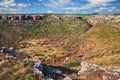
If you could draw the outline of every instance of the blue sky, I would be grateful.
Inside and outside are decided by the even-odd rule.
[[[95,12],[102,13],[120,13],[120,0],[0,0],[0,13],[59,13],[59,14],[63,13],[76,14],[80,14],[95,13]]]

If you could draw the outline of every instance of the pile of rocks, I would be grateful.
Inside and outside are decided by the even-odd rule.
[[[3,47],[1,49],[0,47],[0,52],[4,54],[2,55],[5,55],[7,57],[12,57],[10,58],[15,57],[15,49],[12,47],[9,48]]]
[[[111,67],[108,67],[104,68],[99,66],[95,64],[90,64],[86,62],[81,62],[81,66],[82,66],[80,71],[78,71],[78,75],[80,75],[80,77],[84,80],[85,80],[89,78],[91,78],[92,75],[93,80],[120,80],[120,67],[115,66]]]
[[[39,76],[40,74],[42,78],[40,79],[47,80],[73,80],[69,77],[64,75],[63,71],[60,69],[58,68],[60,67],[56,67],[51,65],[47,65],[43,63],[38,59],[32,58],[27,58],[23,59],[24,62],[29,63],[29,61],[32,61],[34,63],[33,68],[37,74],[38,72]]]
[[[120,15],[97,15],[95,16],[89,17],[87,18],[87,22],[92,25],[94,25],[101,22],[110,21],[118,23],[120,22]]]
[[[99,66],[95,64],[91,64],[86,62],[81,62],[81,68],[78,72],[78,76],[80,77],[80,80],[92,80],[90,79],[95,80],[120,80],[120,67],[118,66],[105,67],[105,68]],[[55,66],[47,65],[43,63],[38,59],[37,59],[26,57],[25,59],[21,59],[26,63],[30,63],[28,62],[31,61],[33,62],[32,68],[36,71],[35,72],[41,75],[41,79],[44,80],[71,80],[73,79],[69,77],[64,74],[64,70],[66,69],[63,70],[62,68]],[[4,47],[2,47],[1,50],[2,53],[5,54],[6,57],[6,54],[14,57],[15,53],[15,50],[12,48],[8,49]],[[4,60],[2,60],[1,59],[0,64],[2,64],[6,61]],[[77,74],[76,75],[77,77]]]
[[[34,64],[36,65],[33,66],[36,73],[38,73],[42,75],[43,75],[44,79],[48,79],[52,80],[56,79],[55,80],[59,79],[63,79],[65,76],[64,77],[63,72],[56,67],[54,67],[47,65],[43,64],[40,60],[36,59],[34,59],[35,63]],[[72,79],[67,77],[63,80],[72,80]]]
[[[43,80],[55,80],[53,79],[58,80],[59,79],[60,80],[64,80],[62,79],[67,80],[73,80],[71,78],[64,76],[62,71],[58,69],[60,68],[49,65],[44,64],[38,59],[33,58],[31,57],[27,57],[23,59],[19,59],[21,58],[16,56],[17,53],[16,53],[14,48],[13,47],[9,48],[3,47],[0,49],[0,52],[7,58],[11,58],[12,59],[17,58],[17,60],[21,60],[25,62],[25,63],[29,63],[31,60],[33,63],[33,65],[32,66],[36,73],[40,74]],[[4,60],[2,60],[1,59],[0,64],[2,64],[6,61]],[[19,56],[25,55],[21,53],[21,55]]]

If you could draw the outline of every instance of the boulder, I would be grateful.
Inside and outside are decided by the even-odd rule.
[[[95,64],[91,64],[86,62],[81,62],[81,66],[82,66],[80,70],[79,72],[78,70],[78,74],[80,77],[80,79],[87,80],[91,79],[92,78],[94,80],[119,80],[120,78],[120,67],[115,66],[109,67],[104,68],[99,66]]]
[[[67,78],[64,78],[64,80],[73,80],[69,77],[65,77]]]
[[[88,70],[92,68],[96,69],[97,67],[98,69],[98,65],[94,64],[90,64],[86,62],[81,62],[81,66],[82,66],[80,71],[78,71],[78,75],[80,75],[80,73]]]

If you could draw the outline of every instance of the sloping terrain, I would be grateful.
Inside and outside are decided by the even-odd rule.
[[[95,72],[90,70],[89,69],[88,72],[86,72],[79,76],[78,77],[76,71],[80,70],[80,62],[85,61],[102,66],[120,66],[120,37],[120,22],[119,15],[107,15],[109,16],[100,15],[80,17],[75,15],[48,15],[42,20],[37,22],[33,22],[34,26],[33,25],[29,25],[28,26],[29,22],[21,22],[21,24],[27,24],[25,25],[16,25],[16,23],[10,22],[12,21],[8,22],[0,23],[0,38],[1,44],[0,42],[0,47],[4,46],[8,47],[12,46],[16,47],[17,51],[17,52],[21,52],[25,53],[33,58],[39,59],[40,60],[44,63],[48,65],[66,67],[75,71],[75,72],[68,74],[70,73],[64,74],[71,77],[72,79],[79,80],[102,80],[101,76],[100,78],[99,76],[101,73],[107,76],[111,76],[111,75],[104,73],[104,71],[99,70]],[[17,64],[21,65],[25,65],[24,62],[15,62],[11,60],[10,61],[10,65],[8,66],[13,67],[10,71],[12,75],[9,75],[5,72],[4,75],[1,75],[1,79],[5,74],[7,74],[11,79],[11,76],[18,71],[23,71],[20,69],[24,69],[26,70],[30,68],[31,72],[27,74],[27,72],[23,72],[19,75],[23,75],[23,73],[27,76],[25,76],[20,77],[17,73],[17,77],[15,76],[10,80],[13,80],[17,78],[24,78],[19,80],[27,80],[27,79],[29,77],[33,77],[29,79],[28,80],[34,80],[38,79],[39,74],[34,74],[34,70],[30,67],[31,63],[26,66],[22,66],[17,67],[20,68],[14,72],[14,67],[12,66],[17,66]],[[8,69],[10,69],[6,66],[6,67],[2,65],[1,67],[2,73]],[[112,80],[116,80],[117,78],[112,75]],[[6,58],[1,57],[1,61]],[[90,72],[94,73],[91,76],[89,72]],[[96,74],[98,77],[94,77],[97,72],[99,74]],[[86,78],[85,79],[81,79],[81,76]],[[87,75],[89,78],[87,79]],[[104,80],[108,80],[110,79],[106,79]],[[8,63],[5,64],[7,65]]]

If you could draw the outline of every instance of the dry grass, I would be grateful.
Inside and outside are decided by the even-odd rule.
[[[93,59],[88,60],[88,62],[97,64],[103,66],[120,66],[120,53],[117,54],[107,55],[106,55],[99,57],[91,58]]]

